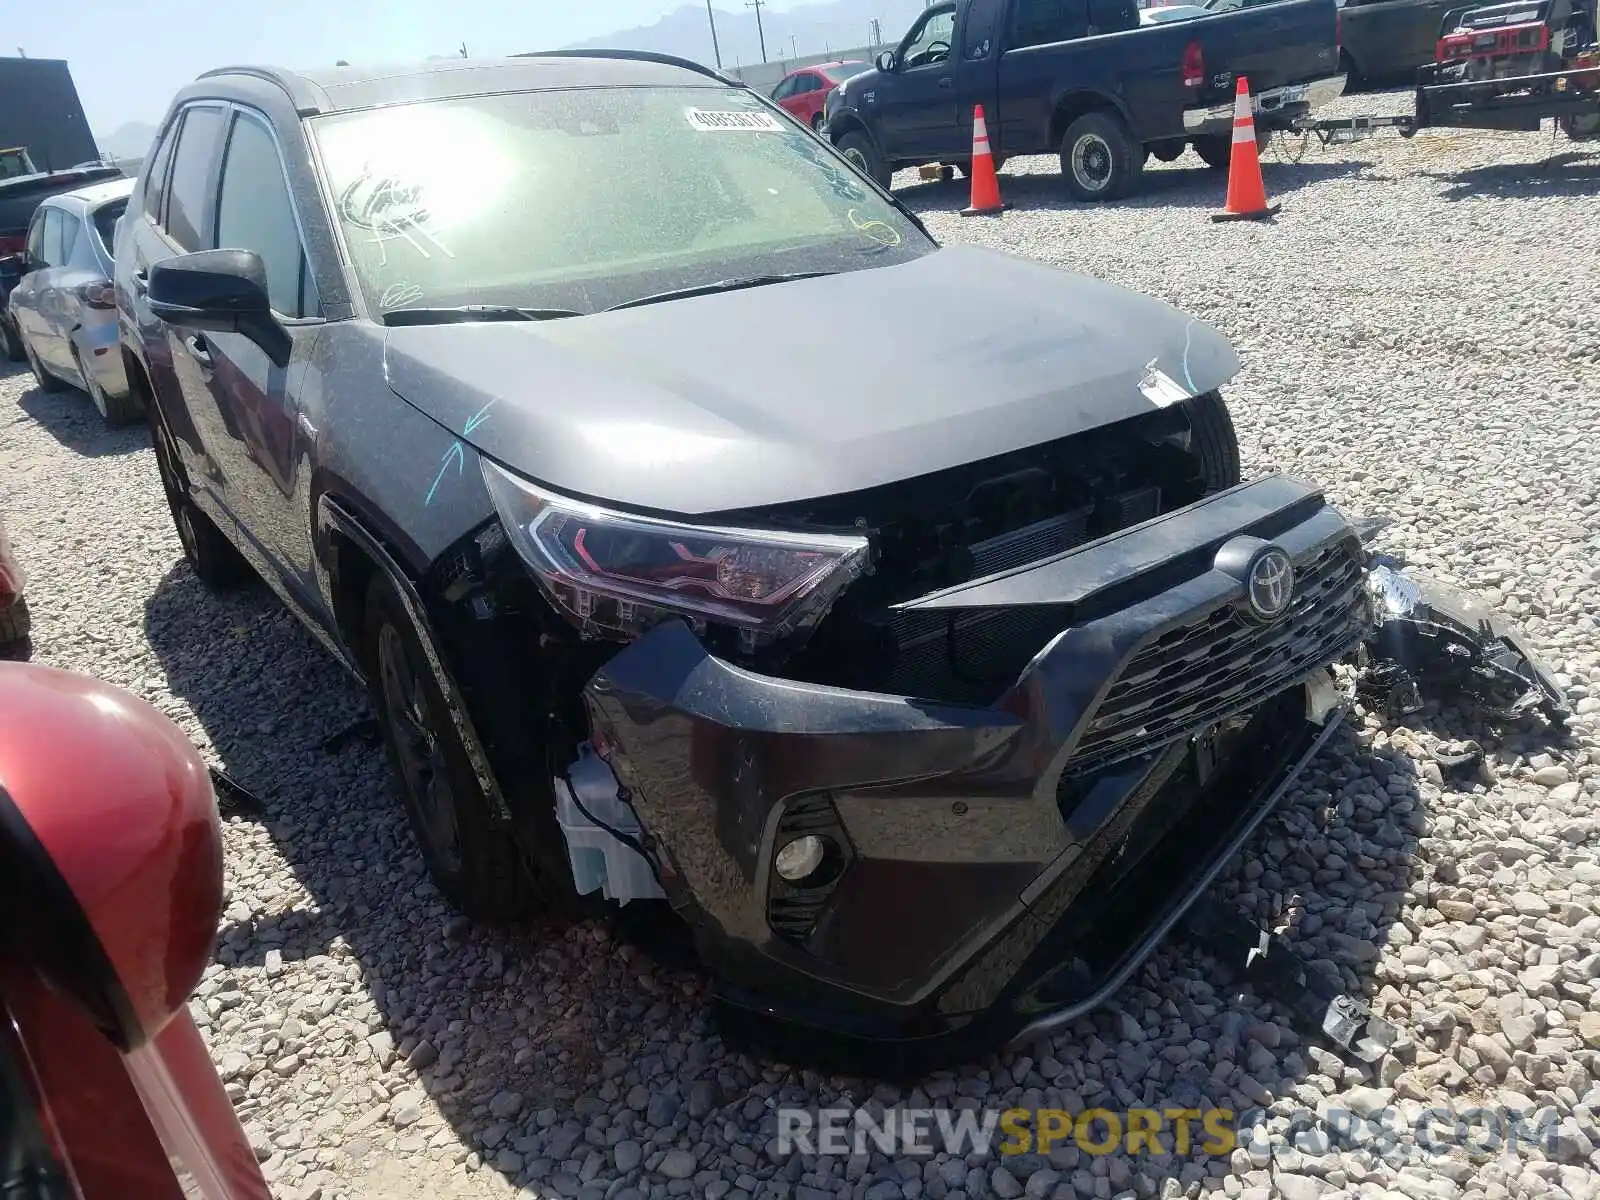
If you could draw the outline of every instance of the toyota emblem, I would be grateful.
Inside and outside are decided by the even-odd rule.
[[[1273,546],[1261,551],[1250,566],[1247,581],[1247,601],[1252,614],[1261,620],[1269,621],[1280,617],[1287,609],[1293,596],[1294,584],[1294,567],[1288,555],[1280,548]]]

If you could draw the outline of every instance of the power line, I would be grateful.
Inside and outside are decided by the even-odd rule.
[[[746,7],[753,8],[756,13],[762,58],[764,64],[768,61],[764,38],[764,30],[762,21],[761,10],[770,0],[746,0]]]

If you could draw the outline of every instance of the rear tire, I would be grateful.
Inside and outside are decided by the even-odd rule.
[[[1135,186],[1143,171],[1145,153],[1143,146],[1134,140],[1125,122],[1114,113],[1097,111],[1084,114],[1073,121],[1064,134],[1060,151],[1061,169],[1069,189],[1077,200],[1095,202],[1111,200],[1124,196]]]
[[[63,381],[52,375],[46,369],[24,337],[23,344],[26,359],[34,376],[36,388],[43,393],[56,393],[62,391],[67,386]]]
[[[824,118],[822,112],[815,113],[810,121],[810,125],[813,131],[821,133],[824,126]]]
[[[186,560],[203,585],[215,592],[232,590],[250,581],[255,574],[248,562],[209,517],[198,508],[189,494],[186,477],[175,444],[156,405],[151,402],[149,409],[153,446],[163,489]]]
[[[1231,166],[1231,135],[1204,135],[1193,139],[1190,144],[1196,153],[1211,169],[1225,171]]]
[[[0,310],[0,350],[3,350],[6,360],[14,363],[25,362],[26,354],[19,331],[10,315]]]
[[[142,408],[132,390],[120,397],[115,397],[108,394],[88,370],[78,351],[74,348],[74,359],[81,377],[84,381],[84,389],[107,424],[113,427],[122,427],[136,422],[142,415]]]
[[[1214,390],[1194,397],[1185,402],[1191,428],[1194,450],[1199,460],[1202,477],[1208,494],[1236,486],[1241,480],[1241,459],[1236,432],[1228,409],[1219,391]]]
[[[520,920],[534,913],[539,896],[511,829],[496,820],[489,800],[479,783],[419,639],[392,584],[376,573],[367,590],[362,650],[371,696],[409,823],[432,879],[450,904],[473,921],[497,923]]]
[[[835,144],[837,149],[867,175],[886,190],[892,185],[893,169],[882,157],[872,140],[863,131],[853,130],[841,136]]]

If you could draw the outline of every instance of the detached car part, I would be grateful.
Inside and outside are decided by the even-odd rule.
[[[1471,694],[1494,715],[1511,721],[1539,711],[1552,723],[1563,724],[1571,711],[1553,674],[1526,644],[1523,635],[1511,623],[1462,591],[1429,576],[1412,571],[1383,556],[1374,556],[1367,576],[1374,598],[1377,624],[1369,646],[1373,661],[1366,680],[1369,688],[1387,698],[1398,716],[1421,707],[1420,687],[1448,687]]]

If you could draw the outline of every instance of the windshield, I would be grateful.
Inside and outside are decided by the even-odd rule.
[[[356,278],[376,316],[397,308],[489,304],[591,312],[655,293],[757,275],[843,271],[902,262],[935,248],[915,224],[812,136],[742,89],[616,88],[477,96],[330,116],[311,123]]]

